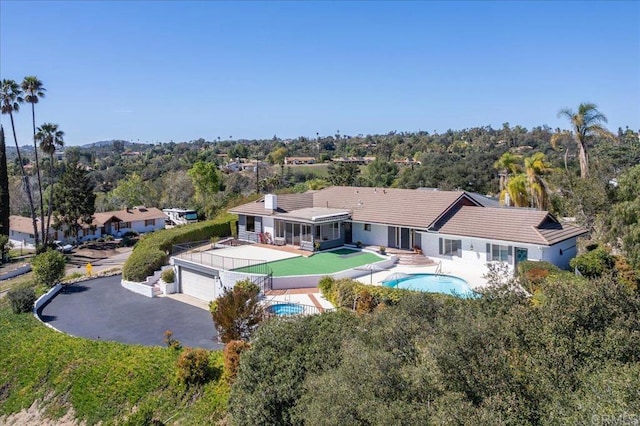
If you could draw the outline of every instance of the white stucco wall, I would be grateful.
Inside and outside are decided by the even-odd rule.
[[[388,246],[388,232],[387,225],[371,224],[371,231],[364,231],[364,223],[353,222],[352,225],[352,240],[355,244],[359,240],[365,245],[384,246]]]
[[[273,217],[265,216],[262,217],[262,222],[263,232],[268,233],[270,234],[272,238],[273,238],[275,234],[274,231],[274,221]]]
[[[550,262],[564,269],[568,269],[570,260],[577,255],[576,239],[570,239],[548,247],[544,247],[541,256],[541,260]],[[561,250],[563,254],[559,254]]]

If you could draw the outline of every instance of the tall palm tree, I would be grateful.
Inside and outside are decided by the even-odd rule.
[[[515,176],[508,182],[505,196],[508,195],[510,200],[509,206],[512,202],[515,207],[529,207],[529,198],[527,184],[527,178],[525,174],[521,173]]]
[[[46,89],[43,86],[42,82],[35,76],[27,76],[22,80],[21,87],[25,95],[24,98],[25,102],[30,103],[32,111],[33,139],[35,157],[36,171],[40,201],[41,234],[43,237],[43,241],[46,241],[45,227],[44,222],[44,209],[41,176],[36,137],[35,110],[35,104],[39,102],[39,99],[44,98]]]
[[[36,140],[40,142],[40,148],[42,152],[49,155],[50,165],[50,178],[49,197],[47,221],[45,231],[43,231],[43,241],[46,241],[49,235],[51,217],[52,213],[53,199],[54,193],[53,189],[54,181],[54,155],[57,147],[61,147],[64,146],[64,132],[59,129],[57,124],[49,123],[45,123],[37,129]]]
[[[520,172],[520,164],[521,156],[509,152],[505,152],[494,164],[494,168],[498,170],[500,179],[500,199],[502,203],[505,203],[506,196],[508,192],[508,188],[510,173],[514,175]]]
[[[547,183],[542,176],[552,170],[551,165],[547,162],[545,154],[541,152],[537,152],[530,157],[525,158],[524,162],[527,179],[527,184],[530,197],[531,206],[543,210],[547,210],[549,203],[549,196]]]
[[[551,144],[555,147],[560,140],[567,139],[573,140],[577,145],[579,153],[579,158],[581,174],[581,178],[587,178],[589,173],[588,146],[595,138],[599,137],[609,139],[613,137],[609,131],[602,124],[607,123],[607,119],[605,115],[600,112],[595,104],[591,103],[581,103],[576,111],[566,108],[562,109],[558,114],[559,117],[565,117],[571,122],[572,131],[566,131],[554,134],[551,139]]]
[[[31,192],[30,184],[27,176],[25,172],[19,147],[16,134],[13,113],[19,111],[20,105],[24,100],[22,97],[22,91],[19,85],[13,80],[7,79],[3,79],[0,85],[0,97],[1,113],[9,115],[20,168],[23,181],[30,207],[32,220],[34,231],[34,240],[36,248],[39,246],[39,240],[38,229],[36,219],[36,213]]]

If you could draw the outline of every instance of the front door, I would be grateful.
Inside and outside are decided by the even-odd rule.
[[[399,228],[400,230],[400,236],[399,234],[400,239],[399,244],[398,244],[401,249],[406,249],[406,250],[410,249],[410,232],[409,228]]]

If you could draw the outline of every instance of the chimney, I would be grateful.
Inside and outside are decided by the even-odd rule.
[[[265,209],[274,211],[278,209],[277,202],[277,196],[274,194],[266,194],[265,197],[264,201],[264,205]]]

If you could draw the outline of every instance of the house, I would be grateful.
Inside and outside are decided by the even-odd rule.
[[[586,233],[585,229],[561,223],[548,212],[521,208],[496,207],[489,199],[462,191],[417,190],[388,188],[349,187],[330,187],[322,190],[300,194],[267,195],[260,200],[235,207],[230,211],[239,215],[238,238],[251,241],[265,241],[265,234],[275,243],[294,245],[311,252],[318,245],[321,250],[358,242],[363,244],[409,250],[420,249],[425,256],[479,264],[496,261],[505,262],[512,266],[523,260],[547,261],[565,269],[576,254],[576,238]]]
[[[129,231],[144,233],[164,229],[167,216],[160,210],[156,208],[147,208],[142,206],[115,211],[95,213],[91,226],[84,226],[77,237],[79,242],[97,239],[109,235],[119,238]],[[31,218],[19,216],[10,216],[10,241],[15,247],[34,248],[34,238]],[[55,230],[51,228],[50,233],[51,239],[66,242],[71,242],[69,232],[64,230]],[[37,218],[38,228],[40,230],[40,222]]]
[[[302,165],[306,164],[307,165],[316,163],[315,162],[315,157],[285,157],[284,163],[287,165]]]
[[[10,225],[9,240],[12,245],[16,248],[35,249],[35,240],[32,219],[28,217],[13,215],[12,214],[9,218]],[[50,233],[51,238],[55,240],[58,239],[58,232],[52,229],[51,228]],[[36,219],[38,232],[40,232],[41,228],[40,218]]]
[[[165,228],[165,220],[167,217],[162,211],[154,207],[149,207],[139,206],[132,208],[127,208],[122,210],[96,213],[92,222],[92,226],[86,228],[81,232],[80,241],[84,241],[98,238],[109,235],[119,238],[128,232],[145,233]]]

